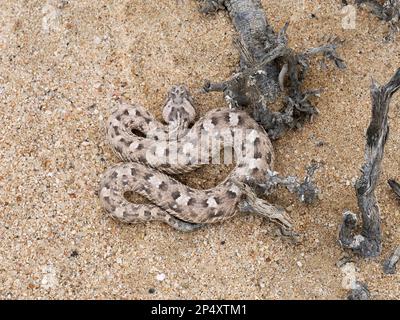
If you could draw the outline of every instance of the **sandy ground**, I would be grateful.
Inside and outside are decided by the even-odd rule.
[[[105,169],[118,161],[105,141],[104,122],[120,98],[142,104],[159,117],[167,89],[173,84],[184,83],[191,88],[199,114],[225,104],[220,94],[203,95],[198,91],[205,79],[224,80],[234,72],[238,61],[238,53],[232,43],[235,33],[227,13],[220,12],[212,18],[200,15],[196,1],[186,0],[141,1],[137,0],[28,1],[0,0],[0,298],[84,298],[175,299],[186,298],[317,299],[343,299],[347,291],[342,284],[344,273],[335,265],[344,254],[336,241],[342,212],[346,209],[357,210],[353,184],[363,160],[364,135],[370,116],[369,85],[372,76],[382,83],[390,78],[400,63],[399,42],[384,44],[382,40],[388,27],[364,11],[357,11],[357,24],[354,30],[342,29],[341,1],[306,0],[304,9],[295,11],[289,0],[263,1],[267,16],[276,30],[291,19],[288,32],[291,46],[299,51],[323,43],[325,35],[336,35],[347,41],[339,52],[349,66],[344,72],[331,67],[324,72],[315,61],[306,85],[309,89],[324,88],[323,96],[315,102],[322,114],[301,130],[287,134],[274,144],[276,151],[276,170],[283,174],[303,176],[305,168],[313,159],[325,163],[315,179],[322,192],[320,202],[311,206],[304,205],[283,189],[269,199],[289,209],[297,230],[303,234],[303,241],[297,246],[275,235],[274,226],[258,217],[238,216],[222,224],[213,225],[191,234],[182,234],[161,223],[126,225],[113,221],[102,210],[97,195],[100,177]],[[374,299],[400,298],[400,274],[388,276],[382,273],[381,263],[400,241],[400,205],[385,183],[388,178],[399,178],[400,98],[398,94],[393,100],[390,115],[391,135],[387,145],[378,195],[382,213],[384,248],[380,258],[368,261],[355,258],[357,279],[367,283]],[[228,172],[225,168],[208,167],[181,179],[196,188],[216,185]]]

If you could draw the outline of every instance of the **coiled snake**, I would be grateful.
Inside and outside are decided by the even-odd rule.
[[[195,117],[195,111],[190,94],[185,86],[174,86],[169,92],[163,111],[163,118],[169,125],[162,124],[142,107],[123,103],[112,114],[107,123],[107,137],[114,151],[125,162],[116,165],[107,170],[101,179],[100,200],[106,211],[113,217],[123,222],[132,223],[154,220],[162,221],[181,231],[191,231],[205,224],[221,221],[232,217],[238,210],[251,211],[263,215],[289,229],[291,224],[283,209],[278,208],[259,198],[250,186],[249,181],[256,184],[265,182],[268,170],[272,169],[274,158],[273,148],[266,132],[246,112],[234,109],[225,108],[213,110],[207,113],[190,127]],[[229,150],[233,151],[236,165],[227,178],[214,188],[206,190],[194,189],[181,183],[166,174],[179,174],[191,171],[212,160],[219,159],[222,144],[226,153],[225,160],[229,157]],[[137,204],[129,202],[125,197],[127,191],[138,193],[150,200],[151,204]]]

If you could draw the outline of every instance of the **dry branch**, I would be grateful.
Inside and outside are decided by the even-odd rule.
[[[357,220],[356,215],[348,211],[344,213],[343,221],[340,232],[339,241],[344,248],[349,248],[365,257],[374,257],[380,254],[381,250],[381,224],[380,213],[375,194],[375,190],[378,182],[385,144],[387,140],[389,131],[388,118],[389,105],[392,96],[400,87],[400,70],[399,68],[390,81],[385,86],[380,86],[373,80],[371,89],[372,105],[372,116],[370,124],[367,130],[367,141],[365,151],[365,162],[361,170],[361,175],[357,181],[355,186],[358,203],[362,219],[362,227],[361,234],[353,236],[353,232],[356,226]]]
[[[396,271],[396,266],[398,262],[400,259],[400,247],[396,248],[392,255],[386,260],[385,261],[383,265],[383,270],[385,274],[394,274]]]
[[[203,4],[202,11],[207,13],[222,9],[227,10],[239,35],[236,44],[240,52],[240,71],[230,79],[221,83],[213,83],[207,82],[204,87],[204,92],[217,91],[223,92],[231,107],[252,107],[254,119],[265,128],[271,139],[277,139],[285,132],[290,129],[299,127],[307,120],[319,112],[310,102],[310,97],[318,95],[319,91],[303,91],[301,87],[309,66],[309,58],[317,54],[322,54],[324,59],[332,60],[338,68],[344,68],[345,64],[336,53],[336,49],[339,43],[336,39],[330,39],[328,44],[317,48],[312,48],[301,54],[297,54],[287,46],[286,32],[288,25],[287,23],[277,35],[269,24],[261,4],[260,0],[200,0]],[[279,95],[286,90],[283,108],[279,112],[275,112],[270,109],[270,104],[276,101]]]

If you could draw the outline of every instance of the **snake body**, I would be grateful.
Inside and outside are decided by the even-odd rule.
[[[115,218],[124,222],[133,223],[154,220],[162,221],[177,229],[185,231],[193,230],[203,224],[221,221],[231,217],[236,213],[241,202],[245,201],[257,211],[269,211],[272,207],[265,201],[257,198],[246,182],[250,180],[255,183],[261,183],[265,181],[267,171],[272,169],[274,158],[273,148],[266,132],[246,113],[240,110],[225,108],[213,110],[205,114],[190,128],[196,114],[190,96],[185,86],[174,86],[170,91],[162,114],[168,125],[162,124],[141,106],[122,104],[111,114],[107,124],[107,134],[110,144],[115,152],[124,162],[116,165],[107,170],[103,176],[100,189],[100,199],[107,212]],[[236,166],[225,180],[215,187],[207,190],[195,189],[185,185],[168,175],[185,173],[195,169],[218,156],[223,144],[224,150],[233,150]],[[129,202],[125,197],[127,191],[135,192],[150,200],[151,204],[137,204]]]

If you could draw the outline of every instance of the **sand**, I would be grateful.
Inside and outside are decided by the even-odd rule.
[[[161,223],[125,225],[110,219],[101,208],[97,195],[100,177],[105,169],[118,162],[105,140],[104,123],[112,108],[122,99],[142,104],[159,118],[168,87],[182,82],[191,88],[199,115],[225,104],[220,94],[203,95],[198,91],[205,79],[224,80],[235,72],[239,57],[232,42],[236,34],[228,16],[223,12],[207,17],[200,15],[196,1],[187,0],[141,1],[137,0],[27,1],[1,0],[0,8],[0,299],[102,299],[180,299],[184,298],[261,299],[344,299],[347,291],[343,281],[345,275],[336,264],[345,254],[336,241],[343,210],[348,209],[358,212],[353,184],[363,160],[364,136],[370,115],[369,89],[372,76],[382,84],[390,78],[400,63],[399,40],[386,44],[381,41],[387,32],[387,26],[366,12],[358,9],[355,30],[342,29],[341,1],[307,0],[303,9],[295,12],[289,0],[262,1],[270,21],[276,30],[291,20],[288,32],[291,47],[299,51],[324,43],[324,35],[335,35],[347,41],[339,51],[349,67],[342,72],[330,66],[324,71],[315,60],[305,86],[309,89],[324,88],[322,97],[314,100],[321,114],[302,129],[287,134],[274,144],[276,152],[276,170],[282,174],[304,176],[306,166],[315,160],[325,163],[316,176],[316,183],[322,191],[320,201],[308,207],[283,189],[269,198],[274,203],[289,208],[295,227],[304,237],[298,246],[274,234],[276,227],[259,217],[241,215],[221,224],[212,225],[191,234],[180,233]],[[381,263],[400,242],[400,204],[387,186],[387,178],[399,178],[400,94],[393,98],[390,114],[391,133],[387,145],[379,187],[377,192],[382,213],[383,251],[379,258],[366,261],[354,257],[356,278],[367,283],[373,299],[400,299],[400,275],[383,275]],[[203,188],[215,185],[230,172],[225,168],[211,166],[181,178],[190,185]]]

